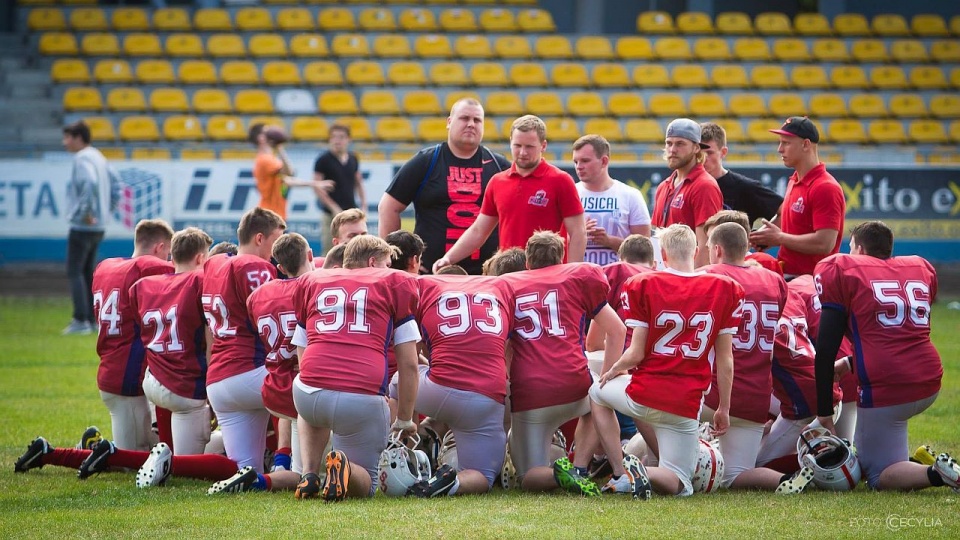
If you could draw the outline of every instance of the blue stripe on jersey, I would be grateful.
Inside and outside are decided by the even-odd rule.
[[[246,322],[247,327],[253,337],[254,344],[253,367],[255,368],[260,367],[265,365],[265,358],[267,353],[261,339],[259,339],[259,333],[248,318]]]
[[[863,353],[862,342],[856,316],[851,313],[850,318],[850,325],[852,333],[852,341],[854,348],[854,355],[856,362],[856,372],[859,384],[859,400],[858,405],[862,407],[873,407],[872,394],[872,389],[867,372]]]
[[[834,303],[823,303],[820,308],[830,308],[841,312],[846,313],[847,311],[846,307],[840,304]]]
[[[385,346],[383,352],[383,376],[379,390],[379,395],[387,396],[387,392],[390,381],[389,371],[388,352],[393,343],[394,324],[392,320],[388,320],[387,330],[385,337]],[[399,388],[398,390],[398,398],[399,396]]]
[[[780,382],[792,404],[792,408],[795,415],[799,418],[807,418],[814,415],[810,406],[806,401],[800,388],[790,373],[782,367],[778,360],[774,358],[772,361],[771,375]]]
[[[142,380],[145,358],[145,349],[141,339],[141,332],[139,324],[134,323],[134,333],[127,359],[121,389],[121,395],[128,396],[136,396],[143,395],[142,384]]]
[[[201,327],[196,330],[194,337],[194,344],[196,352],[196,360],[198,365],[201,370],[202,375],[195,380],[195,388],[193,394],[193,399],[206,399],[206,378],[207,366],[205,336],[205,327]]]

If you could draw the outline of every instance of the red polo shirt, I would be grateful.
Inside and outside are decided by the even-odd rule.
[[[665,227],[677,223],[685,224],[694,230],[723,208],[723,197],[716,180],[705,170],[702,164],[696,164],[677,188],[673,185],[677,175],[676,171],[659,185],[655,194],[655,206],[651,217],[655,227]]]
[[[836,242],[830,254],[804,254],[783,246],[779,249],[778,258],[782,263],[784,274],[791,275],[813,274],[816,264],[827,256],[838,252],[842,241],[845,210],[845,200],[842,188],[833,176],[827,172],[824,164],[820,163],[800,179],[796,172],[790,178],[781,210],[781,230],[785,233],[795,235],[807,234],[822,229],[833,229],[838,231]]]

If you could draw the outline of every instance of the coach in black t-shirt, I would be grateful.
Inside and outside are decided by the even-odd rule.
[[[315,189],[321,211],[321,235],[322,249],[325,251],[332,247],[331,223],[333,216],[346,209],[359,208],[365,212],[367,204],[357,156],[348,150],[350,141],[350,131],[348,126],[335,124],[329,128],[329,148],[317,158],[314,167],[314,180],[332,180],[335,188],[331,191]]]
[[[756,180],[723,168],[722,158],[727,155],[726,136],[725,130],[716,123],[701,123],[701,142],[710,146],[705,149],[706,157],[703,168],[716,179],[722,193],[725,208],[744,212],[748,215],[751,225],[761,218],[772,220],[778,212],[783,201],[782,197]]]
[[[493,153],[481,145],[484,127],[484,112],[481,104],[473,98],[464,98],[454,104],[447,120],[448,142],[424,148],[401,167],[379,203],[379,237],[400,229],[400,214],[413,202],[415,211],[415,231],[427,245],[422,258],[422,266],[426,273],[476,219],[487,183],[493,175],[511,166],[503,155]],[[471,274],[480,274],[482,263],[494,253],[498,246],[498,237],[493,233],[478,251],[458,263]]]

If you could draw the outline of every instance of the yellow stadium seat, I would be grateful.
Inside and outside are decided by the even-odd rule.
[[[203,43],[199,35],[190,33],[176,33],[168,36],[165,42],[165,53],[170,56],[175,57],[200,57],[204,55],[204,48]]]
[[[497,57],[508,59],[525,59],[533,57],[533,52],[527,37],[522,35],[509,35],[495,38],[493,45],[493,51]]]
[[[534,49],[537,56],[541,58],[550,59],[565,59],[573,56],[573,50],[570,42],[567,37],[559,35],[550,35],[540,37],[536,39]]]
[[[589,86],[590,82],[590,78],[586,68],[583,64],[575,63],[558,63],[552,67],[550,73],[551,83],[556,86],[563,87],[580,87]]]
[[[858,93],[849,97],[849,111],[852,116],[860,118],[872,118],[888,116],[889,113],[883,98],[880,94],[874,93]],[[814,114],[819,114],[817,110],[813,105],[813,99],[811,99],[811,105]],[[841,101],[843,97],[837,96]]]
[[[434,12],[428,9],[418,8],[410,8],[402,10],[399,17],[399,26],[401,30],[411,32],[435,32],[439,29]]]
[[[585,133],[598,134],[606,138],[608,141],[616,143],[624,140],[624,135],[619,120],[608,118],[590,118],[585,120],[583,129]]]
[[[149,99],[149,106],[151,110],[158,112],[186,112],[190,108],[188,99],[186,94],[182,88],[168,87],[163,87],[152,90]]]
[[[106,31],[109,27],[105,13],[101,8],[95,8],[78,8],[71,10],[69,19],[71,28],[76,31]]]
[[[348,84],[361,86],[362,85],[381,85],[385,84],[386,80],[382,65],[378,62],[366,61],[356,61],[348,64],[345,73],[345,77]]]
[[[157,31],[166,32],[182,32],[190,31],[192,28],[188,12],[183,8],[175,7],[168,7],[166,8],[159,8],[154,10],[152,18],[153,26]]]
[[[464,86],[469,77],[463,64],[456,62],[441,62],[431,65],[429,71],[429,77],[431,82],[435,84],[447,86]]]
[[[949,138],[942,122],[935,120],[914,120],[909,123],[908,132],[908,137],[910,141],[921,144],[944,144],[949,142]]]
[[[357,29],[356,21],[352,11],[350,9],[341,7],[331,7],[329,8],[323,8],[318,15],[318,26],[320,30],[330,32],[346,32],[353,31]]]
[[[135,71],[136,80],[143,84],[172,84],[177,80],[171,63],[166,60],[142,60],[137,65]]]
[[[726,35],[752,35],[754,32],[752,20],[746,13],[740,12],[722,12],[716,15],[716,26],[718,33]]]
[[[710,86],[710,78],[704,66],[700,64],[680,64],[673,68],[671,78],[672,84],[681,88],[691,88],[700,89]]]
[[[657,57],[662,60],[673,61],[683,61],[692,60],[693,57],[688,40],[684,38],[663,37],[656,40],[654,44],[654,51]]]
[[[171,159],[171,151],[167,148],[150,148],[139,147],[131,149],[130,160],[167,160]]]
[[[193,13],[193,28],[201,32],[229,32],[233,31],[233,23],[230,19],[230,14],[227,10],[218,8],[201,8]]]
[[[676,27],[679,32],[685,34],[702,34],[706,35],[713,34],[715,30],[712,20],[708,14],[700,12],[683,12],[678,15],[676,19]]]
[[[246,48],[242,37],[237,34],[213,34],[208,38],[206,46],[208,54],[213,57],[241,57],[246,56]]]
[[[181,83],[190,84],[216,84],[218,81],[217,74],[214,66],[211,62],[204,60],[186,60],[179,65],[178,72],[178,78]]]
[[[630,76],[625,66],[619,63],[600,63],[593,66],[591,77],[594,85],[601,88],[618,88],[631,86],[631,81]]]
[[[625,136],[627,141],[634,143],[656,143],[663,144],[664,140],[664,132],[662,127],[657,121],[649,119],[628,119],[625,124]]]
[[[207,121],[207,137],[215,141],[241,141],[247,139],[247,130],[241,117],[230,115],[213,115]],[[225,158],[224,153],[221,153],[221,158]]]
[[[522,114],[524,110],[523,104],[520,97],[516,92],[508,91],[495,91],[487,94],[484,101],[485,112],[489,115],[500,116],[518,116]]]
[[[732,57],[731,52],[726,40],[722,38],[713,38],[709,37],[696,39],[693,46],[693,55],[699,60],[711,62],[718,61],[728,61]]]
[[[770,143],[776,141],[776,135],[769,133],[769,129],[777,129],[783,121],[769,118],[761,118],[748,121],[745,133],[745,141],[760,143]],[[735,156],[739,155],[743,161],[760,161],[757,159],[746,159],[741,152],[728,155],[728,159],[733,157],[735,162],[737,158]],[[798,113],[793,113],[790,115],[795,115]]]
[[[503,64],[490,62],[480,62],[471,66],[469,81],[473,84],[481,86],[501,86],[508,78],[507,72]]]
[[[623,60],[630,61],[638,61],[636,60],[648,61],[654,59],[653,49],[650,40],[644,37],[632,36],[618,38],[616,45],[616,52],[618,57]]]
[[[116,35],[105,33],[91,33],[84,35],[81,41],[81,52],[86,55],[93,56],[119,56],[120,50],[119,41]]]
[[[396,115],[400,114],[400,104],[394,92],[379,90],[364,91],[360,99],[360,109],[364,114],[373,115]]]
[[[125,60],[100,60],[95,64],[94,71],[94,77],[98,82],[106,84],[123,84],[133,82],[133,77],[130,66]]]
[[[316,27],[313,17],[308,9],[297,7],[292,7],[288,8],[283,8],[277,11],[276,24],[278,29],[285,32],[296,31],[314,31]],[[240,25],[239,16],[238,14],[238,26]]]
[[[429,90],[408,91],[403,95],[402,102],[402,108],[405,113],[413,115],[431,115],[440,114],[444,112],[438,97],[435,92]],[[489,99],[486,105],[489,107]]]
[[[35,8],[30,10],[27,20],[28,28],[32,31],[41,31],[62,30],[66,30],[66,19],[62,11],[58,8]]]
[[[956,40],[936,40],[931,43],[930,54],[934,61],[942,63],[960,63],[960,43]]]
[[[416,136],[418,140],[431,142],[435,141],[444,140],[447,136],[446,120],[441,118],[424,118],[417,123]],[[485,138],[490,139],[491,133],[487,133],[485,129]]]
[[[359,109],[357,101],[353,93],[346,90],[328,90],[322,92],[318,98],[318,106],[321,113],[328,114],[346,114],[350,115],[359,113]]]
[[[236,61],[229,61],[223,62],[220,66],[220,78],[224,84],[231,84],[254,85],[260,83],[260,77],[257,66],[253,62],[244,60],[238,60]]]
[[[418,57],[427,58],[449,58],[453,56],[453,50],[448,36],[441,34],[427,34],[414,37],[414,52]]]
[[[721,88],[741,88],[749,86],[749,79],[746,71],[743,66],[736,64],[721,64],[715,66],[711,71],[711,80],[714,86]]]
[[[325,119],[314,116],[298,116],[293,118],[291,125],[291,135],[294,140],[301,141],[324,141],[328,139],[329,130],[328,125]]]
[[[470,98],[480,100],[481,98],[480,94],[475,91],[456,90],[454,91],[446,92],[444,99],[444,107],[447,112],[452,109],[454,104],[461,99]]]
[[[725,133],[727,143],[742,143],[747,141],[747,137],[742,124],[740,120],[733,118],[719,118],[713,121],[722,127]]]
[[[869,81],[865,71],[860,66],[836,66],[831,69],[830,74],[830,78],[833,85],[840,89],[861,89],[869,87]]]
[[[297,34],[291,37],[289,46],[291,54],[296,57],[305,58],[325,58],[329,56],[329,51],[325,38],[319,34],[307,34]]]
[[[541,9],[526,9],[517,13],[517,24],[521,32],[547,33],[556,32],[556,26],[552,17],[548,11]]]
[[[465,36],[459,36],[455,38],[453,46],[455,56],[463,58],[475,58],[484,59],[494,57],[494,50],[488,37],[480,35],[467,35]],[[527,45],[529,50],[529,41]]]
[[[874,17],[872,23],[871,27],[874,33],[880,36],[886,37],[909,36],[910,30],[904,17],[898,14],[879,14]]]
[[[141,8],[118,7],[113,10],[111,19],[113,30],[126,32],[131,31],[144,31],[150,29],[150,24],[146,9]]]
[[[915,118],[928,116],[929,112],[922,96],[918,94],[910,93],[899,93],[890,96],[889,101],[890,112],[895,116],[901,118]]]
[[[256,57],[283,57],[287,56],[287,47],[284,38],[278,34],[254,34],[249,41],[249,51],[251,56]]]
[[[315,61],[304,65],[303,74],[304,81],[308,84],[318,86],[338,86],[342,85],[344,81],[342,71],[340,67],[336,62],[324,61]]]
[[[272,31],[274,28],[272,17],[269,10],[259,7],[245,7],[237,10],[235,18],[235,25],[239,31],[256,32],[263,32]]]
[[[787,38],[781,38],[774,40],[773,49],[772,48],[774,59],[786,62],[809,62],[811,58],[810,51],[807,45],[807,39]]]
[[[334,123],[347,125],[350,129],[351,133],[351,138],[355,141],[368,141],[372,139],[372,131],[368,119],[364,117],[352,116],[343,116],[335,119]]]
[[[40,54],[56,56],[65,56],[76,55],[78,51],[77,41],[73,34],[57,32],[46,32],[41,35],[38,46]]]
[[[147,109],[146,99],[142,91],[138,88],[123,87],[111,89],[108,93],[106,101],[107,108],[113,111],[124,112],[141,112]]]
[[[346,57],[366,57],[370,55],[369,43],[365,36],[356,34],[336,34],[333,38],[331,44],[331,50],[335,56]]]
[[[822,62],[846,62],[850,60],[850,54],[846,42],[840,39],[831,38],[813,39],[812,49],[812,53],[814,60]]]
[[[358,19],[359,28],[368,32],[393,32],[397,30],[397,21],[392,11],[388,9],[377,7],[361,9]]]
[[[91,132],[91,136],[94,141],[111,141],[116,139],[116,135],[112,121],[109,118],[101,116],[89,116],[83,118],[84,122],[90,127]]]
[[[935,117],[942,118],[956,118],[960,117],[960,97],[954,94],[935,94],[930,99],[930,111]]]
[[[486,9],[481,12],[479,20],[479,24],[481,29],[486,32],[511,33],[518,31],[518,26],[513,11],[506,9],[495,8],[497,9]]]
[[[156,34],[148,33],[128,33],[123,40],[123,53],[130,56],[160,56],[163,50],[159,38]]]
[[[664,11],[649,11],[641,12],[637,17],[637,28],[638,32],[645,35],[650,34],[673,34],[677,31],[671,14]]]
[[[118,126],[118,133],[121,140],[132,142],[152,142],[160,140],[160,133],[155,120],[152,116],[128,116],[121,119]]]
[[[725,114],[727,110],[723,97],[717,93],[696,93],[690,96],[688,105],[690,113],[695,117],[710,117],[719,116]]]
[[[163,122],[162,130],[164,138],[173,141],[198,141],[204,138],[203,130],[200,121],[197,117],[190,115],[175,115],[166,118]]]
[[[794,19],[794,27],[797,33],[804,36],[826,36],[831,35],[833,31],[827,18],[822,13],[798,13]]]
[[[603,116],[607,113],[605,104],[602,96],[596,92],[573,92],[567,96],[566,108],[572,116]]]
[[[97,146],[98,150],[100,150],[104,157],[110,160],[118,161],[127,159],[126,147],[111,147]],[[93,134],[94,140],[100,141],[103,138],[94,136]]]
[[[891,43],[890,50],[890,55],[895,61],[903,63],[921,63],[928,62],[930,59],[925,46],[920,40],[908,39],[895,40]]]
[[[86,62],[81,60],[73,59],[56,59],[51,67],[51,77],[54,82],[61,83],[69,83],[88,82],[90,79],[90,73]]]
[[[950,70],[949,84],[955,88],[960,89],[960,68],[954,68]],[[941,87],[939,83],[939,78],[937,78],[935,73],[931,73],[929,82],[931,84],[936,84],[937,89]],[[927,83],[928,76],[924,73],[918,73],[918,76],[923,84]],[[911,82],[916,86],[920,87],[917,83],[913,81],[914,77],[913,73],[911,73]],[[940,76],[942,77],[944,73],[940,72]]]
[[[907,77],[902,68],[898,66],[881,66],[871,69],[870,74],[870,78],[871,82],[875,87],[883,89],[899,89],[908,87]]]
[[[945,37],[950,34],[945,21],[939,14],[915,14],[911,20],[911,29],[914,34],[921,37]]]
[[[539,63],[521,62],[512,65],[509,72],[509,82],[514,85],[522,87],[541,87],[549,85],[549,79],[543,65]]]
[[[246,161],[248,162],[256,157],[256,151],[247,146],[233,147],[223,148],[219,154],[219,160],[224,161],[234,160],[239,161]],[[229,138],[221,140],[238,141],[242,140],[234,133],[228,132],[224,135],[222,123],[218,122],[215,126],[215,130],[218,135]],[[239,120],[239,118],[231,117],[234,122],[230,125],[235,126],[236,124],[235,120]],[[208,137],[211,130],[208,121]],[[215,138],[214,140],[220,140]]]
[[[87,87],[71,87],[66,90],[63,97],[62,102],[64,110],[69,111],[98,111],[103,109],[103,101],[100,92],[97,88]]]
[[[806,65],[798,65],[791,70],[790,79],[793,86],[802,89],[814,89],[827,88],[831,86],[826,70],[821,65],[811,64]]]
[[[756,38],[737,38],[734,42],[733,52],[735,57],[742,61],[754,62],[755,61],[769,61],[772,57],[767,43],[764,39]]]
[[[873,120],[869,122],[867,130],[869,141],[880,144],[901,144],[906,142],[906,132],[901,121],[897,120],[883,119],[878,120]]]
[[[458,8],[453,8],[449,9],[444,9],[440,12],[439,23],[442,30],[446,32],[477,32],[479,28],[476,18],[473,12],[469,10]]]
[[[546,135],[548,140],[557,141],[570,142],[575,140],[580,137],[581,132],[576,121],[570,118],[550,118],[545,120],[546,128]]]
[[[607,107],[612,115],[623,117],[641,116],[647,112],[642,97],[638,94],[634,92],[617,92],[609,95]]]
[[[581,58],[587,60],[608,60],[614,58],[614,50],[608,38],[601,36],[584,36],[577,39],[575,46],[576,55]]]
[[[740,117],[750,117],[763,116],[768,113],[765,102],[761,95],[754,93],[737,93],[730,96],[728,107],[730,113]]]
[[[422,86],[427,84],[427,74],[422,64],[418,62],[395,62],[388,65],[387,76],[387,83],[395,85],[403,85]]]
[[[826,139],[831,143],[850,144],[862,144],[867,142],[867,135],[861,120],[838,119],[831,122],[828,127],[826,135]]]
[[[214,88],[203,88],[195,91],[191,99],[192,109],[199,113],[212,113],[233,112],[233,107],[229,95],[225,90]]]
[[[286,61],[269,61],[264,64],[262,70],[262,78],[263,82],[269,85],[285,86],[302,84],[302,81],[297,63]]]
[[[774,64],[760,64],[751,69],[751,84],[759,88],[773,89],[789,87],[789,82],[785,71],[782,65]]]
[[[269,92],[261,89],[244,89],[238,91],[234,97],[234,108],[238,113],[247,114],[251,114],[274,113],[274,108],[273,101]]]
[[[801,94],[793,93],[775,93],[770,96],[768,100],[768,108],[771,114],[777,117],[782,118],[806,114],[808,109]]]
[[[791,21],[783,12],[764,12],[757,15],[755,19],[754,24],[757,32],[762,35],[787,35],[792,34],[793,30]]]
[[[562,116],[565,112],[563,103],[561,98],[557,93],[547,91],[545,92],[532,92],[527,95],[525,100],[526,112],[540,116]]]
[[[960,143],[960,120],[955,120],[949,123],[949,132],[950,140],[956,143]]]
[[[809,104],[809,109],[811,114],[816,117],[844,117],[848,115],[847,106],[843,98],[840,94],[832,93],[818,93],[810,95]]]
[[[412,51],[409,40],[406,36],[397,34],[382,34],[374,37],[372,48],[373,55],[377,57],[386,58],[408,58],[412,56]]]
[[[837,15],[834,19],[834,28],[835,32],[842,36],[846,37],[867,36],[872,34],[867,20],[864,15],[857,13],[845,13]]]
[[[648,107],[651,114],[655,116],[666,116],[677,117],[686,116],[688,111],[684,98],[680,94],[672,93],[654,93],[648,99]]]
[[[671,85],[670,76],[665,66],[659,64],[641,64],[635,67],[632,74],[632,80],[638,87],[655,88],[667,87]]]
[[[412,141],[416,139],[414,133],[413,126],[409,119],[400,117],[389,117],[387,118],[382,118],[376,121],[374,130],[375,138],[387,142],[397,142]]]
[[[502,132],[498,127],[495,120],[490,117],[484,117],[484,138],[490,142],[499,142],[507,140],[506,136]],[[445,135],[441,134],[437,139],[431,139],[434,140],[441,140]]]

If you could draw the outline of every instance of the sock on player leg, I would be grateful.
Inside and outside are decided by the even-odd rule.
[[[54,448],[52,452],[42,456],[41,460],[44,465],[60,466],[75,469],[79,468],[85,459],[92,453],[91,450],[67,448]]]
[[[212,481],[219,481],[228,479],[236,473],[238,468],[236,463],[225,456],[214,454],[202,454],[200,455],[173,456],[172,465],[172,472],[174,476]]]

